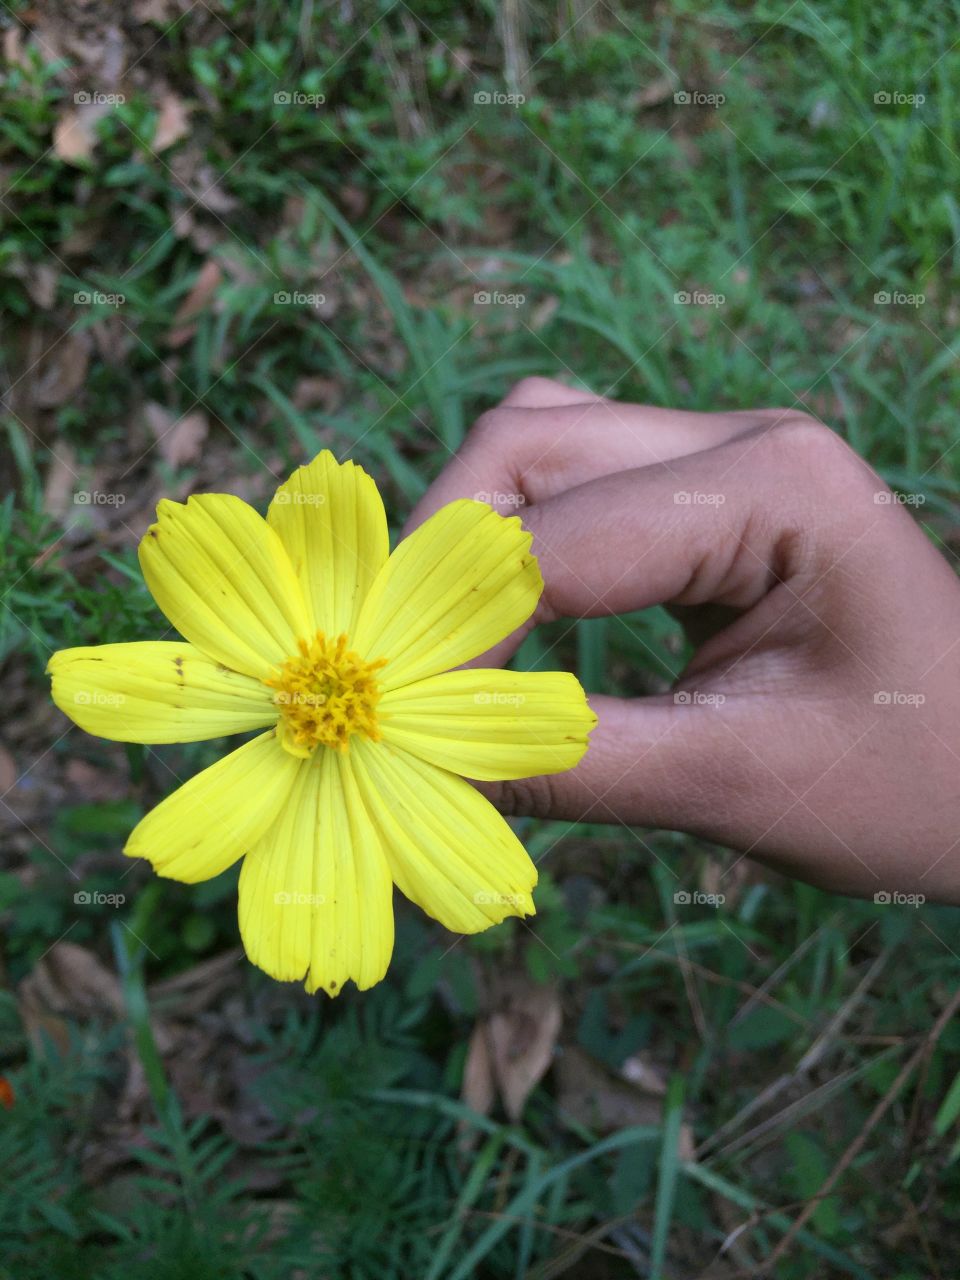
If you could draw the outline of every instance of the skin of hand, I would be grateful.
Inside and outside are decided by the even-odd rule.
[[[481,786],[505,813],[681,830],[729,846],[821,888],[854,895],[921,894],[926,898],[960,903],[960,584],[947,562],[879,477],[832,430],[795,409],[700,414],[617,402],[533,377],[517,384],[499,406],[483,415],[411,515],[408,531],[450,500],[476,497],[521,518],[532,534],[546,589],[532,622],[471,665],[503,665],[533,626],[552,620],[615,615],[665,603],[682,621],[697,650],[670,694],[630,699],[590,696],[599,721],[584,761],[570,773]]]

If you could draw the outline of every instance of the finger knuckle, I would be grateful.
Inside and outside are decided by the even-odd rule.
[[[837,432],[812,416],[800,411],[784,409],[782,418],[764,430],[764,438],[768,449],[775,454],[781,463],[826,477],[841,475],[845,478],[854,470],[864,471],[864,463]]]
[[[500,783],[497,798],[497,806],[502,813],[508,816],[523,816],[541,818],[549,817],[554,809],[554,795],[552,781],[548,775],[539,777],[510,780]]]
[[[568,389],[553,379],[537,375],[530,375],[513,384],[507,398],[524,399],[533,399],[559,391],[564,391]]]
[[[498,407],[486,411],[476,419],[468,435],[466,443],[471,446],[478,447],[484,447],[490,444],[495,445],[504,438],[509,428],[510,412]]]

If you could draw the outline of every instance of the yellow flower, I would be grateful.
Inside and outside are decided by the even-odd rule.
[[[349,978],[364,990],[384,977],[393,948],[392,884],[450,930],[473,934],[512,915],[532,915],[536,868],[507,823],[466,779],[499,780],[559,772],[579,762],[596,721],[576,680],[569,674],[455,668],[486,651],[531,617],[543,586],[529,535],[516,517],[503,518],[478,501],[451,502],[389,554],[387,520],[375,483],[361,468],[324,453],[295,473],[275,494],[266,519],[234,495],[208,494],[158,504],[158,519],[139,544],[142,573],[157,603],[184,640],[111,644],[58,651],[49,662],[55,703],[82,728],[103,738],[144,743],[186,742],[260,729],[266,730],[181,786],[136,825],[124,852],[148,859],[159,874],[192,883],[216,876],[244,856],[239,885],[239,926],[249,960],[279,980],[306,979],[306,989],[337,995]]]

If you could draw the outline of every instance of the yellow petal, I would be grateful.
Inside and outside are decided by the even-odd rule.
[[[47,669],[52,678],[52,697],[57,706],[86,732],[117,741],[147,743],[186,742],[243,732],[273,724],[278,717],[269,688],[212,660],[186,641],[120,643],[60,650],[51,657]]]
[[[325,450],[309,464],[298,469],[278,490],[268,510],[267,519],[284,544],[301,585],[307,605],[312,612],[313,630],[320,629],[330,636],[351,632],[366,592],[389,555],[389,536],[383,504],[375,482],[362,468],[350,461],[340,465],[332,453]]]
[[[530,672],[472,669],[442,673],[385,694],[378,705],[378,719],[384,740],[442,768],[474,779],[494,780],[530,777],[563,771],[576,765],[587,749],[588,736],[597,721],[576,678],[568,673]]]
[[[477,790],[461,778],[387,745],[353,738],[349,751],[366,808],[379,832],[394,879],[401,891],[430,915],[455,932],[474,934],[511,915],[534,915],[532,891],[537,879],[537,869],[505,820]]]
[[[190,497],[185,505],[162,499],[158,506],[158,520],[141,541],[138,555],[147,585],[166,617],[187,640],[231,669],[262,679],[269,677],[275,666],[297,651],[296,638],[309,634],[309,620],[300,586],[280,539],[256,511],[234,495],[207,494]]]
[[[384,976],[392,953],[394,932],[391,876],[380,842],[358,793],[348,757],[323,748],[318,756],[303,766],[282,816],[248,855],[241,870],[239,908],[240,931],[249,959],[276,979],[285,981],[305,979],[307,992],[323,988],[330,996],[338,995],[349,978],[361,989],[368,989]]]
[[[361,610],[351,646],[370,659],[389,658],[379,682],[382,690],[392,689],[454,667],[482,653],[516,629],[533,613],[543,588],[536,559],[530,551],[531,535],[524,531],[517,517],[502,518],[483,503],[460,499],[442,508],[399,545],[378,575]]]
[[[303,763],[282,749],[273,729],[234,751],[182,785],[142,819],[131,834],[124,851],[128,856],[147,858],[160,875],[191,883],[217,876],[251,848],[278,817]]]

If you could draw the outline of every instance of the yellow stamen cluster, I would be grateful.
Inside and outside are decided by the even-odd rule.
[[[381,737],[375,712],[380,694],[375,675],[385,664],[386,658],[369,663],[347,648],[347,636],[342,634],[334,640],[319,630],[313,640],[298,640],[299,654],[284,662],[278,676],[264,682],[276,690],[274,701],[280,712],[278,730],[282,745],[295,755],[308,756],[320,745],[347,752],[349,736],[358,732],[376,741]]]

